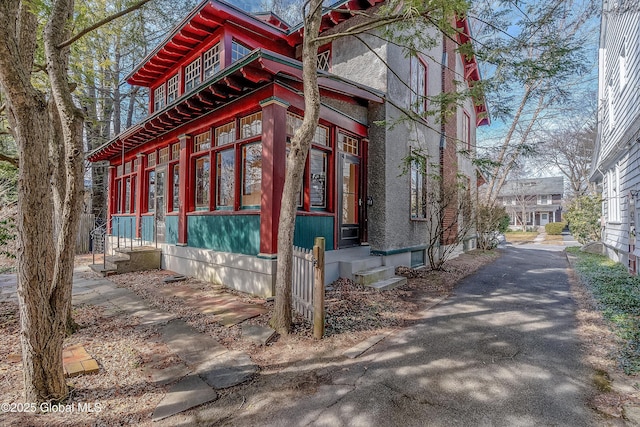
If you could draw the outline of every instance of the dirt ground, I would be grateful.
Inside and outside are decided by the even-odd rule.
[[[319,379],[308,373],[298,373],[293,367],[313,361],[330,361],[352,346],[370,337],[412,324],[422,308],[448,295],[458,281],[499,257],[499,252],[473,251],[447,262],[445,271],[414,270],[400,267],[397,272],[408,277],[408,284],[395,289],[381,292],[357,285],[347,280],[338,280],[326,293],[326,337],[319,341],[313,339],[311,325],[300,317],[296,317],[293,334],[277,338],[266,346],[259,346],[240,340],[240,326],[225,327],[216,323],[210,315],[196,314],[175,298],[163,298],[156,290],[163,286],[192,286],[204,291],[212,285],[193,279],[168,285],[161,280],[172,272],[160,271],[125,274],[111,277],[120,286],[127,286],[156,306],[173,312],[197,329],[214,337],[230,349],[247,351],[262,372],[250,383],[240,387],[240,394],[252,390],[257,393],[265,381],[291,393],[312,392]],[[148,365],[160,361],[168,367],[178,361],[160,341],[158,332],[154,327],[138,325],[137,319],[127,316],[107,316],[99,307],[83,306],[74,308],[74,319],[82,328],[65,341],[65,346],[82,344],[99,363],[100,373],[72,378],[68,381],[73,390],[67,405],[74,405],[75,412],[51,412],[44,414],[20,413],[0,413],[0,425],[32,426],[131,425],[151,426],[150,415],[166,391],[166,387],[152,382],[146,369]],[[22,381],[19,336],[19,321],[17,304],[0,302],[0,403],[21,403]],[[79,404],[100,402],[100,413],[78,412]],[[271,309],[274,303],[231,291],[226,291]],[[247,321],[254,324],[267,325],[270,313]],[[232,399],[239,391],[227,390],[221,392],[221,399]],[[76,264],[86,264],[90,259],[78,258]]]

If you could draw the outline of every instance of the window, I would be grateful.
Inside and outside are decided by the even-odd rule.
[[[125,179],[125,191],[124,198],[125,196],[124,203],[124,212],[127,213],[131,213],[131,178],[129,177]]]
[[[425,250],[418,250],[416,251],[411,251],[411,267],[413,268],[423,266],[425,265]]]
[[[421,59],[416,56],[412,56],[410,61],[411,69],[410,86],[411,94],[410,101],[411,103],[410,108],[418,114],[423,116],[426,112],[427,90],[427,67]]]
[[[609,128],[611,131],[615,125],[614,95],[615,96],[613,85],[613,83],[610,79],[608,87],[608,102],[609,124]]]
[[[147,154],[147,167],[152,168],[150,167],[155,167],[156,163],[156,153],[154,152]]]
[[[232,42],[231,61],[232,63],[237,61],[250,53],[250,49],[234,40]]]
[[[164,164],[168,162],[169,160],[169,146],[168,146],[159,150],[158,161],[159,159],[158,164]]]
[[[147,172],[148,193],[147,208],[148,211],[151,212],[155,211],[155,189],[156,191],[155,184],[155,169]]]
[[[185,93],[193,89],[200,84],[200,70],[201,58],[198,58],[185,67],[184,73],[185,75]]]
[[[470,150],[471,148],[471,140],[470,136],[471,124],[470,116],[465,112],[463,112],[462,129],[461,140],[463,149]]]
[[[311,206],[317,208],[326,208],[327,190],[327,180],[328,158],[328,153],[315,149],[311,149],[310,168],[310,196]]]
[[[118,213],[122,213],[122,179],[118,179],[116,183],[116,204],[117,204],[116,208],[116,212]]]
[[[180,154],[180,143],[176,143],[171,146],[171,160],[179,160]]]
[[[216,163],[217,165],[217,181],[216,192],[217,196],[216,205],[218,209],[234,209],[234,175],[235,153],[235,149],[228,149],[217,153]]]
[[[154,90],[154,111],[158,111],[162,109],[165,105],[165,85],[164,83]]]
[[[421,156],[416,156],[417,158],[411,161],[411,219],[426,219],[426,213],[426,158]]]
[[[620,207],[619,184],[620,174],[619,167],[616,165],[615,169],[608,171],[608,215],[609,221],[618,222],[620,221]]]
[[[194,138],[194,152],[199,152],[211,148],[211,133],[212,132],[208,131],[197,135]]]
[[[262,143],[255,143],[246,145],[242,147],[242,172],[243,178],[242,193],[242,197],[241,201],[242,207],[249,207],[260,206],[262,175]]]
[[[209,206],[209,193],[210,171],[210,162],[208,154],[207,156],[196,159],[195,168],[195,204],[197,210],[208,210]]]
[[[548,205],[552,203],[552,197],[549,195],[539,195],[538,197],[537,204],[540,205]]]
[[[339,144],[339,148],[343,151],[350,154],[357,155],[359,154],[358,139],[354,138],[341,133],[339,133],[338,140]]]
[[[216,43],[216,45],[204,53],[203,58],[203,64],[204,78],[207,79],[215,74],[220,71],[220,45]]]
[[[167,104],[171,103],[176,100],[178,95],[179,81],[179,76],[180,75],[176,74],[167,80]]]
[[[257,113],[244,117],[240,119],[240,125],[241,137],[242,139],[247,138],[254,136],[260,136],[262,132],[262,112],[257,112]]]
[[[295,132],[298,128],[302,126],[303,118],[297,115],[287,111],[287,127],[286,132],[291,138]],[[329,140],[329,128],[323,125],[318,125],[315,132],[312,142],[316,144],[321,145],[328,146]]]
[[[325,71],[330,71],[330,50],[326,50],[317,54],[317,66],[318,70]]]
[[[235,121],[222,126],[215,128],[215,145],[220,146],[228,144],[234,142],[236,139],[236,125]]]
[[[179,164],[174,164],[172,170],[172,203],[171,210],[175,212],[179,210],[179,193],[180,189],[179,185],[180,181],[179,170]]]

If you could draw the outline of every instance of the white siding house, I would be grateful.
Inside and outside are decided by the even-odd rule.
[[[640,203],[640,95],[640,11],[634,8],[623,11],[617,10],[619,2],[603,0],[599,54],[598,129],[598,134],[592,167],[591,180],[601,186],[603,199],[602,236],[606,254],[612,259],[627,265],[632,273],[637,271],[636,258],[640,253],[635,249],[638,243],[635,231]]]

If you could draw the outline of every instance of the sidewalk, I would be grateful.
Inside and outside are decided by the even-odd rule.
[[[181,363],[167,367],[150,365],[148,372],[153,382],[170,385],[166,395],[154,410],[151,420],[158,421],[197,406],[216,400],[220,390],[240,384],[251,379],[258,369],[246,353],[238,351],[230,351],[210,336],[201,333],[173,314],[153,307],[132,291],[126,288],[120,288],[106,278],[96,277],[90,273],[88,267],[79,267],[74,270],[72,301],[73,305],[89,304],[102,307],[106,316],[127,315],[138,317],[141,325],[152,325],[158,328],[162,342],[176,355],[180,358]],[[230,301],[231,297],[226,296],[224,312],[219,306],[221,319],[228,321],[245,318],[255,312],[256,308],[240,301]],[[0,302],[8,301],[17,302],[17,283],[15,274],[2,274],[0,278]],[[272,334],[272,330],[264,331],[261,327],[253,326],[246,331],[249,339],[264,339]],[[201,309],[202,301],[192,301],[186,298],[184,304],[193,305],[194,310]]]

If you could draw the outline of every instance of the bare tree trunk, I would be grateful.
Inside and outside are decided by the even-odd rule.
[[[303,65],[303,77],[305,108],[303,123],[293,136],[287,161],[287,166],[279,221],[278,238],[278,255],[276,283],[276,294],[274,312],[270,325],[281,334],[289,334],[292,322],[292,308],[291,293],[293,241],[297,208],[297,195],[300,190],[306,159],[315,130],[318,124],[320,111],[320,98],[317,74],[317,57],[318,43],[316,39],[319,33],[322,10],[322,0],[311,0],[308,5],[309,10],[305,17],[303,49],[302,59]]]

